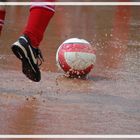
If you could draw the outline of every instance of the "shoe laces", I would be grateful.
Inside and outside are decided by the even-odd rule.
[[[36,49],[36,53],[37,65],[40,66],[41,66],[44,61],[44,59],[42,54],[40,50],[41,49]]]

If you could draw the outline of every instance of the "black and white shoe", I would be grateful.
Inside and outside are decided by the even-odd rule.
[[[22,36],[13,44],[11,48],[13,52],[16,56],[16,57],[20,59],[22,63],[22,72],[31,80],[35,82],[39,82],[41,79],[41,75],[39,67],[42,63],[42,61],[44,61],[40,50],[32,47],[32,46],[28,37],[24,35]],[[40,63],[39,65],[39,61],[40,59]]]

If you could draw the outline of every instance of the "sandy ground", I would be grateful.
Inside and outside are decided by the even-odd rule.
[[[19,62],[12,53],[9,46],[16,40],[24,25],[28,14],[28,7],[7,7],[7,17],[0,43],[0,125],[0,134],[139,134],[140,130],[140,46],[139,30],[140,22],[139,7],[74,7],[58,7],[55,16],[50,24],[41,46],[46,62],[41,66],[42,74],[42,78],[41,82],[37,83],[32,82],[25,77],[21,72],[20,64]],[[92,45],[97,48],[97,60],[95,68],[89,75],[88,80],[72,79],[64,77],[62,71],[58,70],[55,61],[55,54],[58,47],[64,40],[72,37],[77,37],[84,38],[91,42]],[[78,22],[75,18],[79,18]],[[25,16],[23,19],[23,13]]]

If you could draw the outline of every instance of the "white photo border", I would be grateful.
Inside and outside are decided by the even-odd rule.
[[[43,5],[49,5],[64,6],[120,6],[118,5],[123,6],[140,6],[140,2],[0,2],[1,7],[2,5],[9,6],[27,6],[32,4]]]
[[[29,6],[33,4],[42,5],[48,5],[65,6],[140,6],[140,2],[0,2],[0,6]],[[91,139],[96,138],[100,139],[105,138],[109,139],[116,138],[114,139],[119,138],[125,138],[123,139],[129,138],[133,138],[137,139],[140,138],[140,135],[0,135],[0,139],[3,138],[3,139],[8,138],[17,138],[15,139],[22,138],[52,138],[50,139],[56,138],[60,139],[60,138],[64,139],[69,138],[80,138],[82,139],[87,138]]]

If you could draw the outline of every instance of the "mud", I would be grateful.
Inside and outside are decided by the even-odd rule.
[[[28,7],[7,7],[7,16],[5,26],[0,41],[0,134],[139,134],[140,130],[140,46],[140,22],[139,7],[110,7],[106,6],[100,7],[74,7],[70,6],[64,7],[61,6],[56,8],[56,13],[48,28],[43,41],[40,46],[46,61],[41,67],[42,75],[42,79],[40,83],[34,83],[27,79],[21,72],[21,64],[12,53],[9,46],[18,38],[24,26],[28,13]],[[74,79],[70,79],[63,76],[63,72],[57,68],[55,60],[55,53],[60,44],[66,39],[71,38],[72,37],[77,37],[87,39],[97,50],[97,60],[94,70],[89,75],[87,80]]]

